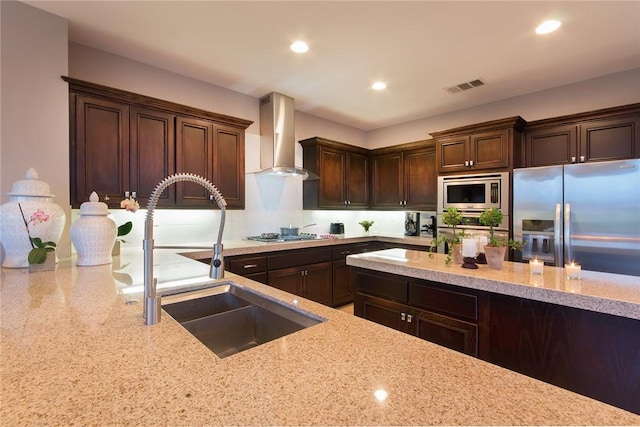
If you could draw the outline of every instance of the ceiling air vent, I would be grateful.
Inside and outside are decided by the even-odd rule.
[[[485,82],[479,78],[468,82],[465,82],[445,89],[450,93],[453,94],[463,91],[478,87],[485,85]]]

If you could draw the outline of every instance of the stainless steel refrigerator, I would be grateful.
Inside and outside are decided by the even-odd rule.
[[[574,261],[581,265],[584,270],[590,270],[640,276],[640,160],[626,160],[519,169],[513,171],[513,227],[515,239],[523,240],[526,244],[522,252],[523,261],[536,257],[551,265],[562,266],[566,263]]]

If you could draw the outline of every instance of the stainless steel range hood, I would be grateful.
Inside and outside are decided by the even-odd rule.
[[[261,174],[267,174],[285,176],[301,176],[304,180],[309,176],[307,171],[295,166],[295,146],[294,107],[294,99],[276,92],[272,92],[260,98],[260,160]]]

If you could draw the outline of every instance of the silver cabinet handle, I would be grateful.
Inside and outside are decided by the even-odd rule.
[[[350,200],[349,202],[348,200],[348,204],[351,204]]]
[[[408,323],[412,323],[412,318],[413,316],[409,314],[408,316],[407,314],[407,321]]]
[[[133,191],[135,192],[132,192],[132,198],[135,198],[133,199],[137,198],[137,192]]]
[[[405,313],[401,313],[401,320],[404,321],[406,320],[406,315]]]
[[[555,209],[554,237],[554,258],[556,266],[563,266],[564,261],[562,257],[561,249],[563,246],[562,239],[563,233],[561,229],[561,204],[557,202]]]
[[[469,165],[469,161],[465,161],[464,164],[467,168]]]
[[[585,156],[583,155],[581,156],[580,157],[580,162],[585,162]]]
[[[255,268],[257,267],[257,264],[248,264],[243,266],[244,269]]]
[[[571,159],[571,163],[576,163],[576,158],[577,157],[573,156],[569,159]]]
[[[571,208],[569,203],[565,203],[564,222],[564,237],[565,253],[565,257],[564,262],[570,262],[574,261],[572,254],[571,241]],[[559,265],[559,267],[564,267],[564,265]]]
[[[345,199],[344,203],[346,206],[348,204],[346,200]]]
[[[471,168],[474,164],[474,161],[472,160],[470,162],[469,160],[469,165]]]
[[[125,191],[124,194],[125,198],[129,198],[130,194],[130,193],[129,191]]]

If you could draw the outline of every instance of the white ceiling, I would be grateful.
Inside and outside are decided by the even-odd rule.
[[[640,1],[442,1],[145,1],[24,1],[31,5],[68,19],[70,40],[243,93],[257,98],[274,90],[295,98],[297,110],[365,130],[373,129],[449,112],[588,79],[640,67]],[[564,23],[558,32],[539,37],[533,32],[538,23],[549,18],[559,19]],[[448,93],[445,88],[478,78],[485,80],[486,86],[454,94]],[[296,55],[289,50],[290,43],[299,38],[309,42],[310,50],[306,55]],[[374,92],[369,86],[377,79],[385,80],[389,86],[385,92]]]

